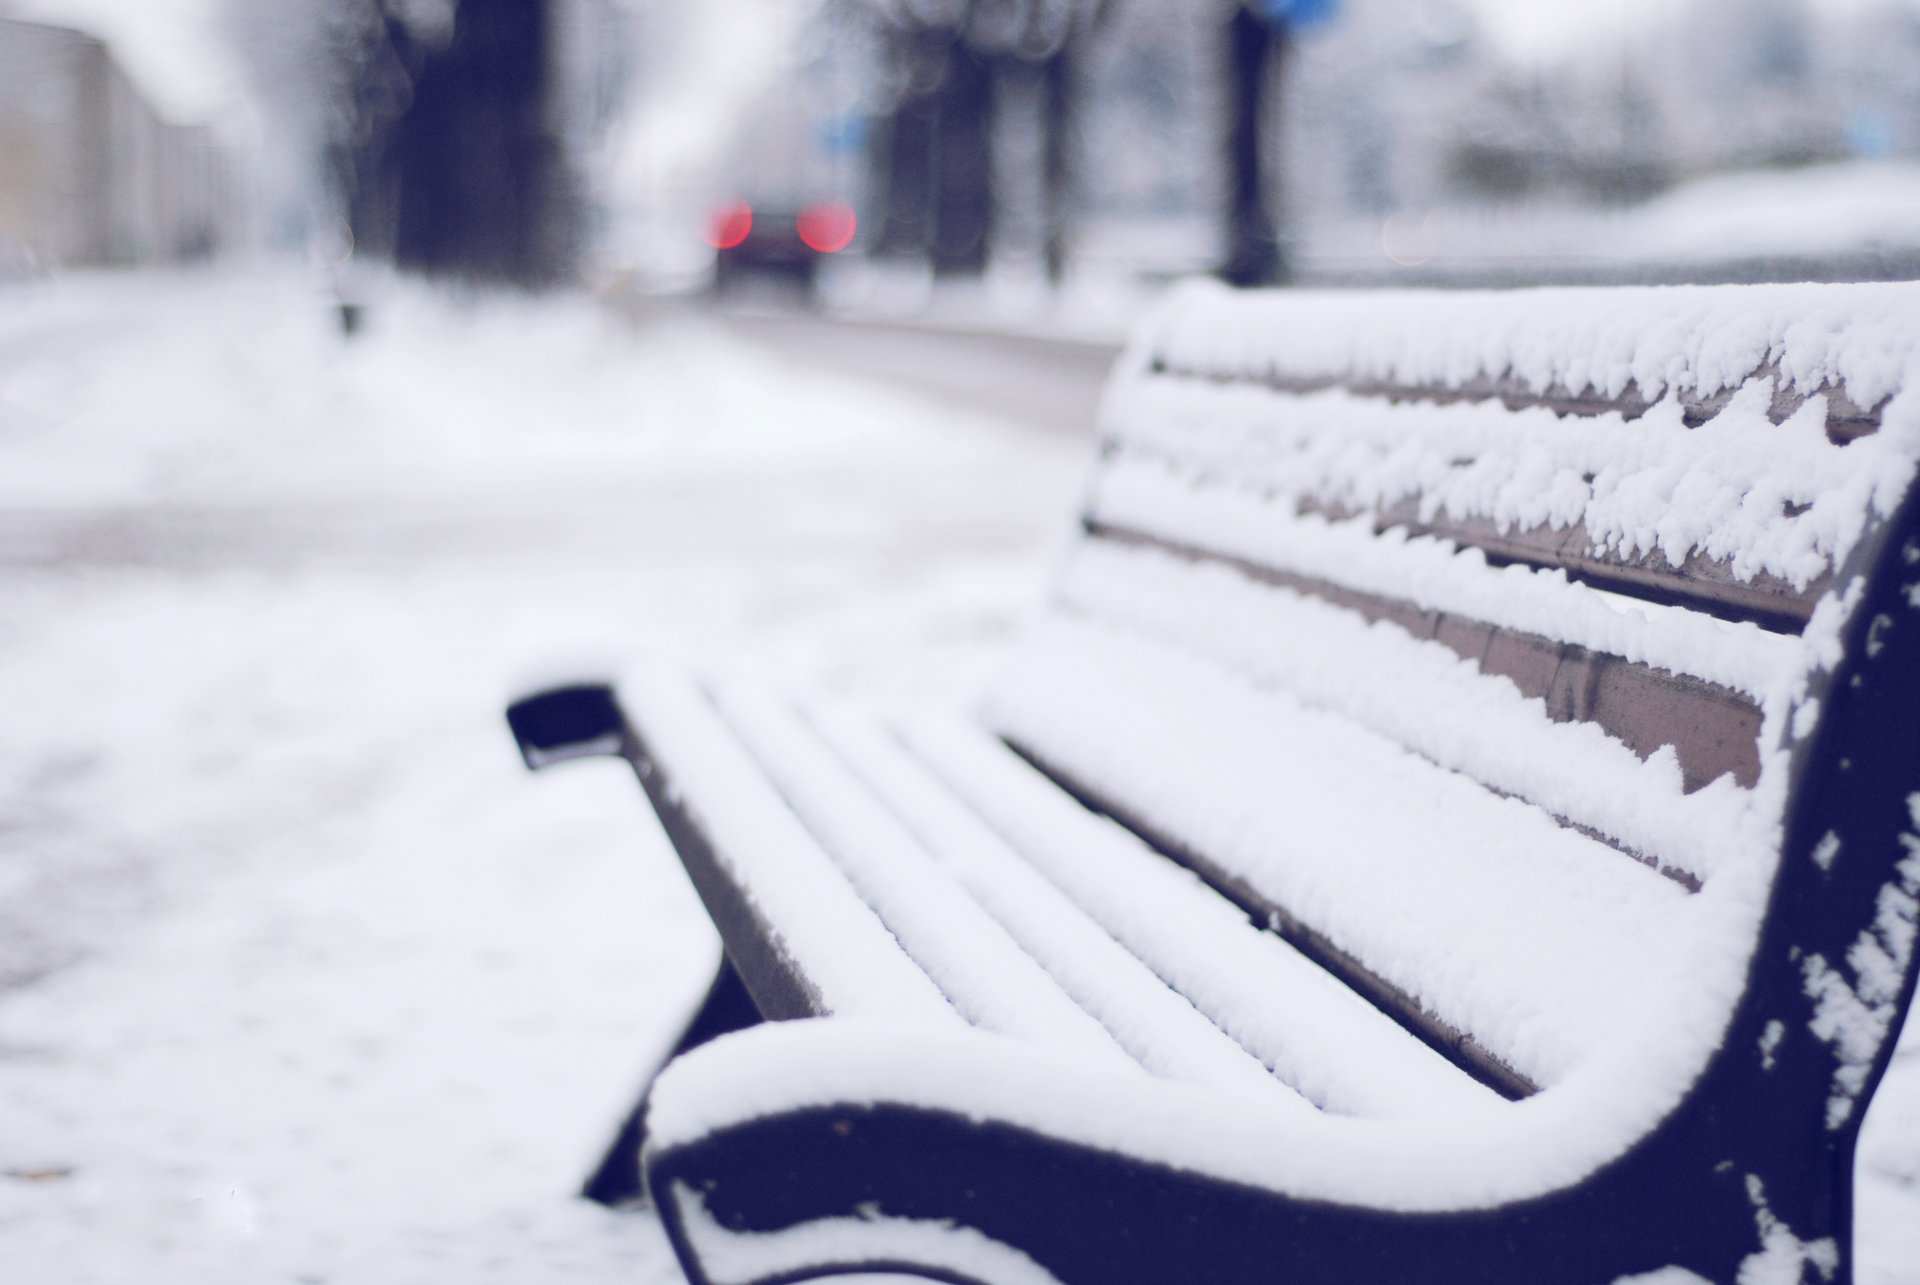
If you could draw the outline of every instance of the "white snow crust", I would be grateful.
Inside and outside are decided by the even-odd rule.
[[[764,1116],[793,1110],[900,1103],[1000,1121],[1099,1149],[1151,1156],[1177,1167],[1313,1198],[1410,1211],[1435,1211],[1484,1207],[1574,1183],[1659,1119],[1661,1095],[1623,1079],[1620,1064],[1582,1071],[1576,1084],[1492,1111],[1456,1113],[1420,1119],[1369,1120],[1323,1114],[1247,1112],[1242,1101],[1201,1086],[1120,1073],[1073,1051],[966,1028],[902,1030],[884,1022],[838,1019],[777,1023],[720,1039],[676,1060],[655,1084],[648,1125],[656,1146],[668,1149]],[[1694,1068],[1650,1045],[1627,1050],[1666,1092],[1678,1092]]]
[[[1398,529],[1376,536],[1370,520],[1331,521],[1315,515],[1300,515],[1254,490],[1218,481],[1208,474],[1187,475],[1160,461],[1122,459],[1104,472],[1089,503],[1090,516],[1117,526],[1297,575],[1332,581],[1358,590],[1612,654],[1731,688],[1761,699],[1777,694],[1782,670],[1799,662],[1798,649],[1790,637],[1569,582],[1564,573],[1518,566],[1491,567],[1480,551],[1430,537],[1408,538]]]
[[[1085,1011],[1094,1015],[1141,1064],[1158,1075],[1255,1095],[1265,1105],[1277,1109],[1301,1108],[1235,1038],[1157,976],[1104,929],[1083,906],[1029,863],[874,720],[832,704],[815,704],[808,716],[827,744],[899,818]]]
[[[1502,531],[1581,526],[1591,546],[1627,560],[1650,554],[1677,568],[1695,553],[1726,565],[1742,580],[1767,573],[1801,587],[1845,557],[1862,530],[1873,498],[1895,499],[1911,471],[1912,441],[1873,435],[1840,446],[1825,436],[1825,400],[1816,398],[1777,426],[1768,417],[1773,380],[1769,375],[1747,382],[1726,408],[1699,427],[1689,428],[1671,399],[1631,422],[1616,414],[1559,417],[1544,407],[1510,411],[1500,402],[1398,403],[1336,391],[1303,396],[1256,387],[1146,377],[1110,402],[1109,432],[1136,453],[1289,505],[1301,497],[1368,510],[1413,500],[1420,518],[1486,519]]]
[[[1035,627],[1022,642],[1020,662],[994,694],[987,716],[1000,731],[1109,798],[1125,799],[1156,826],[1246,882],[1539,1083],[1558,1081],[1628,1024],[1665,1011],[1684,941],[1703,927],[1682,887],[1518,800],[1503,799],[1336,714],[1312,707],[1284,691],[1249,687],[1216,663],[1106,625],[1060,618]],[[1736,959],[1744,955],[1737,936],[1723,942]]]
[[[1751,794],[1727,777],[1688,794],[1671,751],[1644,758],[1593,723],[1553,721],[1540,697],[1526,698],[1508,678],[1487,674],[1440,642],[1415,639],[1391,622],[1368,623],[1355,614],[1312,597],[1252,579],[1227,566],[1195,564],[1157,550],[1090,542],[1072,552],[1056,581],[1056,604],[1067,616],[1104,622],[1212,660],[1258,687],[1289,692],[1306,706],[1337,713],[1436,763],[1615,839],[1665,866],[1703,876],[1771,838],[1754,813]],[[1020,697],[995,698],[990,716],[1015,718]],[[1772,677],[1775,706],[1783,706],[1789,669]]]
[[[666,767],[672,785],[724,863],[777,934],[784,953],[814,988],[828,1013],[890,1016],[907,1023],[950,1021],[957,1016],[947,998],[905,953],[869,906],[857,894],[692,683],[668,667],[654,667],[634,675],[622,685],[622,699]]]
[[[954,714],[922,713],[900,724],[900,738],[988,825],[1038,871],[1233,1038],[1316,1104],[1334,1113],[1373,1116],[1457,1114],[1497,1106],[1501,1101],[1276,936],[1251,925],[1244,913],[1191,873],[1163,859],[1125,829],[1084,809],[977,723]]]
[[[1130,364],[1117,373],[1102,422],[1110,440],[1135,453],[1176,464],[1183,475],[1229,485],[1288,507],[1303,497],[1372,510],[1415,500],[1422,518],[1486,519],[1501,530],[1582,527],[1592,545],[1629,559],[1655,553],[1676,568],[1695,553],[1725,564],[1742,580],[1766,573],[1801,587],[1845,559],[1866,524],[1905,492],[1920,436],[1920,286],[1901,285],[1517,291],[1496,293],[1237,294],[1206,285],[1191,286],[1141,331]],[[1558,418],[1544,407],[1510,411],[1499,401],[1401,404],[1334,391],[1303,396],[1262,387],[1260,379],[1279,375],[1308,379],[1342,378],[1436,389],[1505,378],[1540,392],[1556,389],[1615,397],[1633,389],[1656,405],[1633,422],[1616,413]],[[1880,431],[1842,446],[1825,437],[1827,394],[1837,389],[1868,409],[1884,403]],[[1735,389],[1730,402],[1699,428],[1686,427],[1677,395],[1708,396]],[[1777,383],[1810,399],[1781,424],[1768,418]]]
[[[1510,377],[1536,392],[1593,390],[1611,399],[1633,388],[1652,402],[1671,392],[1707,396],[1740,386],[1764,366],[1775,366],[1793,389],[1807,395],[1840,385],[1855,404],[1871,408],[1910,384],[1908,377],[1920,348],[1920,287],[1912,283],[1714,287],[1576,288],[1471,292],[1236,292],[1205,282],[1190,284],[1142,328],[1135,347],[1179,370],[1238,376],[1350,377],[1413,387],[1445,387]]]
[[[1828,1106],[1827,1127],[1837,1129],[1851,1117],[1874,1058],[1897,1018],[1901,983],[1920,932],[1920,793],[1908,797],[1908,808],[1915,830],[1900,837],[1907,854],[1898,865],[1899,880],[1880,889],[1874,925],[1863,931],[1847,951],[1843,967],[1836,967],[1820,954],[1811,954],[1802,962],[1806,993],[1817,1003],[1811,1029],[1815,1037],[1832,1046],[1839,1061]]]
[[[855,780],[778,696],[759,686],[735,686],[716,692],[715,703],[763,771],[887,929],[905,966],[923,968],[963,1017],[992,1029],[1086,1048],[1090,1055],[1132,1065],[1102,1026],[1090,1018],[880,803]],[[848,929],[840,923],[807,921],[835,903],[819,896],[780,907],[782,916],[803,916],[799,927],[777,918],[784,934],[803,931],[837,943]],[[681,786],[689,802],[708,804],[701,812],[713,816],[737,807],[730,781],[708,800],[692,785]],[[669,774],[679,778],[675,757],[663,757]]]
[[[1821,1280],[1831,1280],[1840,1265],[1839,1247],[1831,1237],[1803,1241],[1771,1211],[1763,1182],[1757,1175],[1747,1174],[1746,1179],[1747,1194],[1752,1205],[1760,1244],[1757,1250],[1741,1261],[1736,1278],[1736,1285],[1799,1285],[1806,1280],[1805,1268],[1812,1267]]]
[[[713,1285],[736,1285],[813,1268],[823,1268],[861,1258],[941,1267],[970,1279],[1004,1285],[1061,1285],[1058,1279],[1022,1252],[974,1229],[938,1221],[890,1217],[878,1210],[864,1211],[861,1217],[820,1220],[773,1232],[736,1232],[721,1225],[708,1212],[700,1194],[683,1184],[674,1184],[673,1193],[684,1229]],[[880,1282],[878,1277],[834,1274],[836,1280]]]

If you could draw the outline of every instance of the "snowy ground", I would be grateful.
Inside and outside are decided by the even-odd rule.
[[[0,1279],[11,1282],[522,1281],[674,1278],[656,1228],[569,1199],[710,968],[715,947],[629,776],[611,764],[525,777],[498,714],[516,685],[657,650],[874,689],[964,686],[991,640],[1034,593],[1077,486],[1085,442],[982,420],[787,367],[689,317],[631,332],[580,306],[491,306],[464,320],[420,297],[395,299],[367,344],[343,350],[298,281],[179,279],[81,282],[0,298],[0,693],[9,717],[0,755]]]
[[[1030,598],[1075,497],[1085,440],[991,420],[787,364],[687,314],[627,329],[584,305],[490,304],[467,316],[411,293],[388,301],[366,343],[343,348],[298,280],[264,277],[89,279],[0,296],[0,704],[0,1123],[0,1279],[21,1284],[676,1280],[656,1226],[569,1199],[711,967],[715,945],[629,777],[610,764],[524,777],[498,718],[504,697],[541,676],[618,667],[642,649],[872,691],[963,690]],[[1869,1122],[1861,1196],[1865,1285],[1920,1282],[1920,1047],[1903,1059]]]

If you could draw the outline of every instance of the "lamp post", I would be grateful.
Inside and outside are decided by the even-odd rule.
[[[1297,32],[1329,20],[1337,13],[1337,0],[1234,0],[1225,38],[1226,128],[1225,254],[1218,274],[1231,284],[1248,287],[1279,283],[1289,279],[1291,267],[1275,212],[1279,205],[1277,149],[1278,114],[1287,58]]]

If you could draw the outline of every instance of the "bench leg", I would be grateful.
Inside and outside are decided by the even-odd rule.
[[[639,1203],[647,1198],[641,1173],[640,1156],[645,1137],[644,1119],[652,1077],[599,1164],[582,1189],[582,1197],[612,1208]],[[763,1020],[732,962],[723,955],[718,973],[701,1004],[665,1061],[724,1035],[756,1025]]]

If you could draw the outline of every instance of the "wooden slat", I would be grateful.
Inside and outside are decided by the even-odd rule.
[[[808,718],[826,746],[912,833],[1080,1007],[1099,1021],[1141,1065],[1162,1076],[1267,1096],[1285,1092],[1248,1040],[1201,1010],[1193,999],[1168,985],[1093,914],[1093,907],[1072,896],[1012,847],[987,820],[888,731],[870,719],[827,705],[814,705]],[[1104,890],[1114,880],[1113,865],[1103,865]],[[1283,1110],[1307,1099],[1288,1100]]]
[[[721,939],[727,957],[741,978],[761,1015],[773,1021],[824,1015],[828,1011],[817,990],[785,950],[780,938],[719,858],[707,834],[692,815],[669,772],[637,729],[627,728],[622,753],[633,768]]]
[[[783,800],[903,950],[966,1019],[985,1028],[1075,1048],[1087,1057],[1139,1069],[1105,1028],[1077,1004],[1027,951],[966,891],[951,869],[936,859],[785,699],[774,693],[751,685],[720,688],[712,695],[717,709]]]
[[[1740,577],[1728,561],[1693,553],[1677,568],[1656,550],[1627,556],[1592,539],[1584,522],[1567,527],[1504,528],[1487,518],[1456,518],[1442,512],[1423,518],[1421,496],[1409,496],[1377,510],[1341,501],[1303,495],[1288,502],[1288,515],[1318,517],[1335,522],[1369,518],[1376,534],[1399,527],[1411,535],[1447,540],[1461,547],[1479,549],[1493,566],[1517,565],[1564,572],[1570,580],[1659,604],[1683,608],[1735,623],[1751,623],[1770,632],[1798,635],[1833,582],[1831,570],[1800,587],[1769,573]],[[1183,463],[1150,449],[1109,442],[1103,448],[1102,467],[1113,467],[1127,460],[1150,461],[1179,471]]]
[[[1276,570],[1251,561],[1163,539],[1151,534],[1089,520],[1087,536],[1123,545],[1152,548],[1191,562],[1220,564],[1255,580],[1301,593],[1359,614],[1369,622],[1389,621],[1416,637],[1436,641],[1479,665],[1482,672],[1507,677],[1527,696],[1542,699],[1555,722],[1592,722],[1644,757],[1671,744],[1679,760],[1685,789],[1690,793],[1727,774],[1749,788],[1759,779],[1762,714],[1755,701],[1731,689],[1555,640],[1420,607],[1414,603],[1358,591],[1327,581]],[[1662,871],[1694,886],[1698,885],[1675,870]],[[1644,854],[1630,853],[1645,864],[1660,866]]]
[[[756,1005],[769,1018],[836,1015],[960,1022],[960,1015],[820,848],[698,686],[667,670],[633,674],[622,686],[622,704],[629,713],[624,747]]]
[[[983,728],[964,718],[923,714],[896,728],[907,753],[965,805],[961,816],[938,823],[944,838],[981,824],[1045,885],[1056,888],[1136,965],[1190,1001],[1215,1024],[1287,1082],[1332,1113],[1366,1116],[1445,1116],[1487,1105],[1483,1087],[1302,955],[1204,882],[1093,812]]]
[[[1593,541],[1584,522],[1565,528],[1540,527],[1504,530],[1488,519],[1457,519],[1441,514],[1422,519],[1420,498],[1411,496],[1372,515],[1377,533],[1398,527],[1415,536],[1429,536],[1480,549],[1492,565],[1517,565],[1562,570],[1573,580],[1666,605],[1674,605],[1735,622],[1748,621],[1774,632],[1799,634],[1833,581],[1830,571],[1801,588],[1775,576],[1763,574],[1742,579],[1728,562],[1693,553],[1678,568],[1652,550],[1628,558]],[[1362,509],[1309,499],[1299,500],[1295,511],[1338,521],[1363,516]]]
[[[1412,385],[1338,375],[1304,376],[1281,373],[1214,372],[1173,366],[1158,358],[1148,368],[1154,377],[1271,388],[1276,391],[1304,395],[1341,389],[1357,397],[1380,399],[1392,403],[1416,402],[1440,405],[1497,400],[1509,410],[1545,408],[1560,416],[1594,417],[1617,412],[1628,422],[1643,416],[1666,395],[1650,398],[1633,383],[1613,398],[1590,388],[1576,392],[1557,386],[1540,391],[1511,376],[1468,380],[1452,386]],[[1786,421],[1816,395],[1827,398],[1826,431],[1828,439],[1840,445],[1877,431],[1883,402],[1870,407],[1856,404],[1842,387],[1824,386],[1810,394],[1796,391],[1775,365],[1763,366],[1739,384],[1708,396],[1683,391],[1679,397],[1683,421],[1692,428],[1704,424],[1723,411],[1744,384],[1760,378],[1772,379],[1775,389],[1768,416],[1776,424]]]
[[[1677,885],[1556,823],[1545,811],[1507,801],[1334,708],[1309,703],[1151,634],[1057,613],[1028,632],[984,714],[988,727],[1092,805],[1199,873],[1343,982],[1388,1006],[1408,998],[1401,1025],[1426,1030],[1436,1051],[1465,1037],[1534,1084],[1557,1083],[1601,1047],[1631,1029],[1667,989],[1707,908]]]
[[[1254,926],[1271,931],[1470,1077],[1511,1101],[1537,1093],[1539,1086],[1485,1048],[1471,1036],[1421,1008],[1409,996],[1247,883],[1151,824],[1128,807],[1097,792],[1026,746],[1009,740],[1009,748],[1089,810],[1114,821],[1157,852],[1192,871],[1216,891],[1247,913]]]

